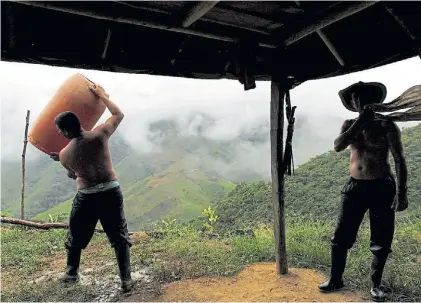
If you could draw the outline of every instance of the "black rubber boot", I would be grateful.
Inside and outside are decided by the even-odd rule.
[[[387,254],[377,254],[373,255],[372,266],[372,287],[370,292],[373,301],[378,302],[384,302],[387,296],[385,284],[381,282],[384,269],[388,256]]]
[[[66,285],[71,285],[77,283],[79,279],[78,271],[80,262],[81,254],[81,250],[79,249],[69,249],[67,253],[67,266],[66,271],[64,275],[61,280],[62,283]]]
[[[331,253],[331,261],[332,265],[331,270],[331,275],[330,279],[323,283],[319,285],[319,291],[327,293],[337,291],[344,287],[342,276],[345,270],[347,254],[348,250],[346,249],[340,248],[336,246],[332,246]]]
[[[130,292],[134,285],[134,282],[131,277],[130,254],[130,246],[127,244],[123,244],[115,248],[115,252],[118,265],[120,274],[121,284],[121,288],[123,292]]]

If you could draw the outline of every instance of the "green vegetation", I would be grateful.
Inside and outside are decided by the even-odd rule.
[[[340,191],[349,177],[347,173],[349,169],[349,151],[338,153],[332,151],[316,157],[296,169],[294,176],[287,177],[285,185],[285,194],[286,212],[288,217],[306,219],[313,221],[327,222],[336,220],[340,205]],[[214,205],[221,218],[219,222],[220,227],[224,226],[228,228],[241,228],[255,225],[261,223],[271,223],[273,218],[272,191],[270,183],[261,181],[252,183],[240,183],[235,190],[219,201]],[[398,224],[421,219],[421,167],[418,163],[421,163],[421,125],[407,129],[402,132],[402,137],[408,169],[408,192],[409,208],[405,211],[397,214]],[[393,162],[391,158],[392,171],[394,171]]]
[[[183,278],[192,278],[206,276],[229,276],[238,273],[245,265],[258,262],[274,261],[274,246],[272,228],[263,226],[254,228],[254,237],[222,237],[211,240],[199,233],[189,225],[173,223],[171,224],[162,224],[160,228],[167,233],[163,239],[151,239],[134,245],[131,252],[133,264],[149,264],[153,269],[153,274],[156,281],[168,282]],[[50,301],[77,297],[81,301],[89,301],[94,295],[95,289],[77,287],[65,291],[55,282],[48,282],[37,289],[26,284],[27,280],[14,281],[19,287],[8,288],[11,274],[20,276],[39,271],[44,267],[48,267],[47,263],[62,258],[64,263],[63,247],[58,243],[64,241],[65,235],[64,231],[49,232],[9,230],[3,228],[1,232],[5,241],[3,250],[2,269],[6,280],[3,300],[26,301]],[[420,277],[421,265],[417,260],[417,256],[421,256],[421,222],[399,227],[396,233],[393,252],[386,268],[385,281],[393,290],[391,301],[421,301],[421,275]],[[330,265],[329,238],[334,227],[332,223],[323,224],[316,222],[291,220],[287,220],[287,245],[290,267],[318,268],[327,274]],[[369,231],[363,228],[356,246],[351,250],[345,276],[348,288],[367,292],[370,286],[369,278],[371,257],[369,250]],[[99,258],[101,265],[114,257],[103,234],[96,236],[90,247],[102,246],[102,256],[91,255],[93,250],[84,252],[83,260],[87,263]],[[38,239],[33,243],[28,243],[28,239]],[[56,274],[60,275],[63,269],[61,267]],[[110,271],[116,273],[116,268],[112,267]]]

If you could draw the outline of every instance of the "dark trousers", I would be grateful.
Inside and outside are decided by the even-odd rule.
[[[370,249],[373,255],[372,270],[372,281],[377,284],[380,283],[386,261],[388,256],[391,251],[391,246],[394,234],[395,220],[395,212],[391,207],[396,194],[396,183],[392,176],[386,178],[371,180],[357,180],[351,177],[343,188],[341,193],[342,199],[342,206],[334,235],[331,240],[332,246],[332,277],[338,279],[342,276],[345,265],[347,251],[352,247],[356,240],[357,234],[361,223],[367,210],[369,211],[371,235],[370,242]]]
[[[74,198],[70,215],[67,239],[65,245],[68,250],[78,250],[85,249],[89,243],[93,235],[96,225],[99,219],[112,247],[117,248],[123,245],[132,245],[128,234],[127,224],[125,218],[123,206],[123,197],[120,186],[102,192],[86,194],[78,192]]]

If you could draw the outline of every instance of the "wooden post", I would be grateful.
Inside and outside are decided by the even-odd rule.
[[[283,141],[284,119],[284,101],[286,89],[285,81],[280,81],[272,76],[271,89],[270,118],[271,157],[272,192],[274,207],[274,226],[275,248],[277,271],[278,274],[287,274],[288,270],[286,249],[285,234],[284,209],[284,176],[282,168],[283,166]]]
[[[24,140],[24,145],[22,155],[22,181],[21,200],[21,218],[23,221],[24,217],[24,201],[25,181],[25,164],[26,150],[27,144],[28,130],[29,124],[30,110],[27,110],[26,121],[25,131]]]

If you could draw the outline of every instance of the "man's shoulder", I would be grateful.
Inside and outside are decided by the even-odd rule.
[[[343,122],[342,126],[343,130],[345,127],[346,129],[350,127],[356,120],[357,119],[347,119]]]
[[[357,119],[355,118],[351,118],[353,119],[345,119],[345,120],[343,124],[350,124],[354,123]]]
[[[86,139],[90,140],[94,139],[103,141],[107,141],[108,139],[103,133],[100,129],[96,128],[96,129],[90,131],[86,131]]]
[[[382,127],[388,132],[399,132],[399,128],[397,124],[395,122],[388,120],[382,120],[379,122]]]

